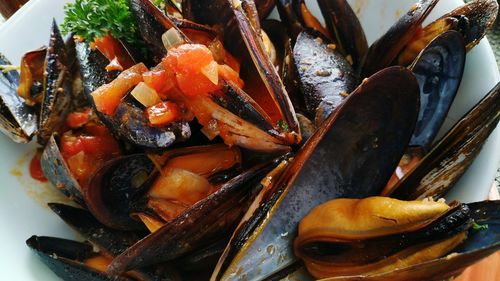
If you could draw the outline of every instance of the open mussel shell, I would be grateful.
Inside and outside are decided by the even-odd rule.
[[[131,11],[135,18],[135,20],[138,25],[138,31],[146,45],[148,51],[153,64],[157,64],[160,63],[162,58],[166,55],[167,51],[164,46],[161,40],[162,35],[166,30],[163,26],[159,25],[151,14],[147,13],[141,5],[141,1],[137,0],[129,0],[129,6]]]
[[[76,41],[76,54],[79,66],[85,94],[90,97],[91,93],[101,86],[110,82],[117,77],[118,73],[116,71],[108,72],[106,71],[106,67],[109,63],[109,61],[103,54],[96,50],[96,51],[91,49],[88,43],[84,42],[80,42]]]
[[[417,166],[404,177],[396,186],[393,192],[390,196],[398,199],[411,200],[428,197],[440,198],[450,190],[471,164],[480,151],[485,141],[497,125],[500,119],[500,82],[475,106],[441,139]]]
[[[95,246],[97,246],[102,253],[113,257],[118,255],[147,235],[146,231],[125,231],[110,228],[100,223],[89,211],[67,205],[56,203],[48,203],[49,207],[65,222],[76,231]],[[163,264],[157,267],[143,268],[132,273],[134,277],[138,277],[141,281],[146,280],[180,280],[179,274],[168,264]]]
[[[230,8],[230,6],[227,0],[215,0],[211,1],[197,0],[182,0],[182,15],[186,18],[202,24],[214,25],[222,22],[226,24],[227,28],[231,28],[232,23],[234,23],[234,16]],[[255,5],[260,19],[263,20],[268,16],[274,7],[276,0],[255,0]]]
[[[220,22],[225,22],[229,24],[233,17],[227,0],[216,0],[212,1],[196,0],[183,0],[182,2],[183,16],[189,19],[199,23],[212,25],[216,24]]]
[[[25,53],[21,59],[20,73],[20,77],[19,86],[17,91],[19,96],[21,96],[29,106],[34,106],[37,104],[41,103],[41,99],[43,94],[43,82],[44,68],[45,60],[47,52],[47,47],[41,47],[41,48]]]
[[[354,69],[359,69],[363,59],[368,51],[368,45],[366,37],[358,18],[349,4],[346,0],[318,0],[319,6],[330,34],[335,36],[334,40],[345,57],[351,57]]]
[[[149,125],[149,122],[142,109],[135,104],[124,99],[118,107],[114,116],[109,116],[96,111],[99,118],[110,130],[116,136],[134,145],[152,150],[156,150],[166,148],[177,142],[183,141],[189,138],[191,134],[191,130],[187,122],[175,122],[168,126],[160,127],[153,127]],[[99,51],[92,51],[87,43],[83,42],[78,42],[76,46],[77,56],[79,62],[85,94],[88,96],[95,110],[91,93],[100,87],[110,82],[116,78],[116,72],[108,72],[104,69],[109,62]]]
[[[236,21],[236,25],[238,28],[247,51],[251,58],[256,69],[270,96],[270,102],[274,103],[277,111],[275,114],[279,115],[281,119],[286,125],[287,129],[285,133],[286,137],[288,143],[293,144],[299,143],[301,139],[300,134],[300,130],[293,106],[282,81],[278,73],[266,51],[262,40],[258,18],[253,12],[252,6],[249,2],[245,1],[239,5],[235,2],[227,1],[231,3],[231,8],[234,14]]]
[[[492,254],[500,249],[500,201],[485,201],[469,204],[468,205],[471,217],[477,225],[482,226],[479,230],[475,229],[470,229],[466,240],[460,245],[450,254],[444,257],[421,263],[404,268],[396,269],[389,272],[370,275],[343,276],[328,278],[323,280],[378,280],[402,280],[444,280],[457,275],[467,267],[480,260]]]
[[[100,252],[91,244],[87,242],[80,242],[64,239],[51,237],[37,236],[33,236],[26,241],[27,245],[39,255],[43,263],[49,267],[53,272],[63,280],[91,281],[175,281],[181,280],[177,272],[173,271],[169,266],[138,271],[132,271],[119,275],[109,275],[104,271],[105,263],[109,261],[109,256]],[[98,259],[93,262],[92,259]]]
[[[56,135],[52,135],[49,139],[45,147],[41,157],[41,165],[43,173],[50,183],[65,195],[82,206],[85,206],[82,193],[82,189],[79,183],[73,176],[67,164],[62,155],[57,143]]]
[[[54,213],[58,215],[61,219],[85,238],[100,248],[113,256],[115,256],[121,253],[145,236],[147,231],[126,231],[109,228],[101,223],[87,210],[57,203],[49,203],[48,205]]]
[[[443,202],[402,201],[385,197],[371,197],[362,199],[342,199],[332,200],[314,208],[300,223],[297,237],[294,242],[294,253],[304,261],[309,272],[316,278],[325,278],[334,276],[365,275],[387,272],[422,261],[441,257],[449,253],[466,238],[466,231],[473,224],[470,215],[470,210],[467,205],[454,202],[448,205]]]
[[[274,62],[275,67],[277,67],[278,73],[283,82],[289,97],[294,107],[297,112],[304,112],[305,110],[304,98],[302,95],[298,81],[299,81],[297,72],[295,67],[293,53],[293,48],[291,39],[288,35],[285,25],[282,22],[275,20],[268,19],[261,22],[262,29],[264,30],[270,39],[276,51],[276,58]]]
[[[305,29],[301,22],[300,16],[296,12],[293,4],[291,0],[278,0],[276,5],[281,21],[286,27],[291,40],[294,43],[298,35]]]
[[[20,80],[19,73],[16,71],[10,71],[8,72],[0,71],[0,131],[2,132],[14,141],[20,143],[26,143],[30,141],[33,136],[37,131],[37,117],[33,108],[29,107],[22,98],[18,95],[17,90]],[[11,64],[4,56],[0,54],[0,65],[9,65]]]
[[[302,148],[278,178],[257,196],[258,200],[251,205],[260,208],[251,208],[245,216],[247,223],[242,224],[235,234],[212,276],[212,280],[262,279],[293,264],[296,260],[292,250],[292,239],[295,235],[297,224],[316,205],[338,197],[361,198],[379,193],[395,168],[412,134],[418,113],[419,97],[418,84],[411,72],[403,68],[393,67],[384,70],[365,80],[323,124]]]
[[[72,88],[72,76],[70,72],[71,68],[65,44],[56,22],[54,20],[52,24],[52,28],[45,66],[46,72],[44,75],[44,89],[39,120],[38,141],[42,145],[46,144],[49,139],[54,132],[59,132],[64,124],[65,119],[71,108]]]
[[[26,244],[39,255],[43,263],[49,267],[57,276],[64,280],[75,280],[79,281],[100,280],[104,281],[113,280],[134,280],[124,277],[117,276],[113,277],[109,277],[102,273],[94,269],[88,267],[84,262],[85,259],[98,255],[98,253],[93,251],[93,246],[89,243],[83,243],[64,239],[49,237],[37,236],[33,236],[26,241]]]
[[[358,84],[358,80],[351,65],[348,62],[339,52],[335,50],[332,44],[328,44],[327,39],[311,31],[304,31],[298,35],[293,51],[293,57],[299,78],[299,82],[304,98],[308,116],[319,126],[342,102],[348,94],[352,92]]]
[[[171,28],[175,28],[177,29],[183,25],[186,26],[186,22],[183,22],[171,17],[160,10],[149,0],[129,0],[129,6],[138,26],[138,31],[144,41],[150,57],[149,59],[152,66],[159,64],[164,56],[166,55],[167,51],[161,39],[164,32]],[[200,29],[203,28],[195,23],[191,23],[191,27],[194,29]],[[178,32],[184,41],[189,41],[185,34],[181,32]]]
[[[479,43],[481,39],[485,36],[487,31],[492,27],[495,22],[498,12],[498,2],[493,0],[475,0],[469,2],[462,6],[443,16],[442,18],[456,18],[460,21],[461,17],[465,18],[465,24],[457,26],[457,31],[461,32],[464,38],[466,44],[467,50],[470,50]]]
[[[444,121],[457,93],[462,77],[464,71],[466,52],[464,42],[462,37],[457,31],[449,31],[444,33],[431,42],[422,52],[410,68],[419,82],[420,88],[420,112],[414,134],[409,146],[415,146],[422,147],[428,151]]]
[[[413,37],[416,31],[437,3],[439,0],[420,0],[412,6],[409,11],[405,14],[380,38],[370,46],[361,69],[362,78],[369,76],[381,69],[390,65]]]
[[[185,254],[214,240],[218,240],[220,236],[231,231],[261,186],[259,182],[265,174],[269,172],[274,166],[274,161],[253,167],[223,184],[219,190],[192,206],[182,214],[169,222],[134,245],[113,260],[109,270],[113,273],[123,272],[131,269],[173,260]]]
[[[248,94],[236,86],[227,82],[221,90],[209,94],[206,99],[198,101],[198,105],[206,107],[211,111],[213,120],[220,122],[227,126],[232,135],[232,139],[236,145],[253,150],[267,152],[286,152],[291,149],[283,140],[283,135],[275,129],[269,116]]]
[[[149,178],[155,169],[153,162],[144,154],[139,154],[116,158],[108,162],[98,170],[94,174],[89,184],[88,188],[83,191],[84,200],[89,209],[96,218],[103,224],[111,228],[126,230],[142,229],[143,228],[140,222],[133,219],[130,216],[133,200],[138,197],[142,191],[143,184],[148,183]]]
[[[444,15],[428,25],[420,31],[420,35],[415,37],[398,56],[397,61],[398,65],[405,65],[410,63],[421,50],[422,47],[442,33],[450,30],[454,30],[458,32],[463,36],[467,50],[468,51],[475,47],[486,34],[489,29],[493,26],[498,13],[498,5],[497,1],[491,0],[473,0],[463,5]]]

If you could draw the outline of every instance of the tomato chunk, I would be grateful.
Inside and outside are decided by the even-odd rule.
[[[244,81],[240,78],[238,73],[230,67],[227,65],[218,65],[218,72],[221,79],[232,82],[236,85],[241,89],[243,89],[244,85]]]
[[[143,78],[144,82],[150,87],[156,90],[159,96],[164,99],[167,98],[167,93],[176,87],[176,82],[175,75],[173,71],[167,71],[162,69],[160,70],[152,70],[144,73]]]
[[[134,65],[134,62],[132,58],[121,42],[109,34],[105,35],[105,36],[95,39],[94,42],[95,45],[100,52],[110,60],[110,64],[106,68],[107,71],[119,70],[120,71],[127,69]]]
[[[72,134],[63,134],[63,135],[60,142],[60,148],[63,158],[68,159],[82,151],[84,150],[83,145],[79,137],[71,135]]]
[[[90,108],[88,108],[81,112],[73,112],[69,114],[68,115],[66,119],[66,123],[69,127],[73,129],[82,127],[84,125],[89,122],[92,112]]]
[[[29,169],[30,174],[32,178],[41,182],[46,182],[48,181],[43,172],[41,165],[41,152],[37,152],[34,156],[30,162]]]
[[[122,98],[135,86],[141,82],[142,82],[142,74],[148,71],[147,67],[142,63],[140,63],[128,69],[123,72],[114,80],[110,83],[102,86],[96,90],[91,94],[95,103],[97,110],[105,114],[112,116],[120,103]]]
[[[174,70],[178,86],[185,95],[190,96],[204,95],[219,89],[219,85],[212,82],[206,75],[202,73],[203,69],[214,61],[213,55],[206,46],[198,44],[184,44],[174,48],[172,48],[163,60],[163,64],[164,68]]]
[[[80,138],[85,154],[93,154],[103,159],[111,157],[120,156],[120,150],[118,145],[116,141],[112,137],[96,136],[81,136]]]
[[[181,116],[181,111],[179,107],[176,103],[171,102],[163,102],[151,107],[147,108],[147,115],[149,120],[152,125],[157,126],[167,125],[168,124],[179,119]]]
[[[122,154],[119,145],[109,132],[105,126],[93,124],[85,126],[83,130],[84,134],[75,135],[70,131],[65,133],[61,138],[59,146],[63,157],[66,161],[70,170],[75,178],[83,185],[87,184],[87,180],[90,178],[94,171],[100,167],[103,163]]]

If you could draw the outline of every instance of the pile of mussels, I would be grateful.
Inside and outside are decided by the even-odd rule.
[[[452,187],[469,166],[500,119],[500,85],[496,86],[440,140],[435,139],[461,82],[467,52],[479,42],[496,18],[498,7],[496,0],[474,0],[423,27],[422,23],[439,0],[420,0],[370,47],[356,15],[345,0],[318,0],[326,26],[314,17],[303,0],[251,0],[182,1],[182,9],[168,1],[164,12],[147,0],[128,1],[149,54],[147,58],[123,43],[127,59],[146,68],[157,69],[168,52],[161,37],[166,33],[175,34],[179,44],[218,45],[242,62],[240,73],[244,85],[220,79],[218,90],[195,97],[177,97],[193,117],[154,127],[144,114],[144,107],[128,93],[140,82],[117,89],[124,94],[113,114],[101,112],[94,99],[96,92],[117,88],[117,81],[130,74],[130,69],[110,69],[110,58],[80,39],[64,41],[54,21],[48,47],[29,52],[23,57],[20,77],[17,71],[4,72],[0,78],[1,130],[17,142],[29,142],[34,135],[42,147],[41,166],[45,177],[80,207],[49,203],[50,208],[88,241],[80,242],[35,235],[26,241],[48,267],[65,280],[275,280],[282,278],[344,280],[440,280],[457,274],[466,267],[499,249],[499,201],[465,204],[439,200]],[[110,136],[116,150],[91,162],[92,173],[80,174],[70,166],[88,163],[90,159],[67,157],[69,147],[61,147],[65,138],[82,141],[86,134]],[[85,112],[84,122],[68,127],[68,115]],[[273,8],[277,7],[282,21],[265,19]],[[0,65],[10,63],[0,56]]]

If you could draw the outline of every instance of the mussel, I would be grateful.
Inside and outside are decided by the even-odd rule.
[[[498,219],[498,201],[477,203],[466,205],[455,202],[448,205],[443,202],[429,201],[401,201],[385,197],[372,197],[363,199],[337,199],[318,206],[309,213],[300,223],[297,237],[294,244],[295,253],[304,261],[308,270],[315,278],[331,280],[381,280],[385,278],[393,280],[441,280],[454,274],[476,260],[498,250],[499,244],[496,239],[485,239],[480,242],[476,239],[494,235]],[[428,270],[431,264],[437,264],[447,259],[446,267],[438,266],[433,270]],[[487,224],[483,229],[480,225]]]
[[[325,122],[308,141],[282,173],[270,186],[262,191],[245,217],[248,222],[240,225],[226,249],[212,277],[213,280],[234,280],[239,278],[262,279],[293,264],[296,259],[292,252],[291,237],[295,237],[296,225],[307,212],[318,204],[339,197],[349,197],[360,198],[378,193],[389,177],[404,149],[403,143],[409,141],[418,113],[418,84],[412,73],[403,68],[395,67],[384,70],[363,82]],[[323,164],[325,159],[330,159],[327,166]]]
[[[41,166],[44,174],[51,184],[66,196],[82,206],[85,205],[83,200],[82,189],[79,183],[71,172],[66,161],[62,155],[57,142],[55,134],[48,141],[41,157]]]
[[[404,180],[398,183],[388,195],[397,198],[408,200],[420,198],[431,197],[438,198],[446,194],[462,176],[468,166],[470,166],[488,137],[497,125],[500,119],[500,84],[497,84],[486,96],[463,117],[433,148],[404,178]]]
[[[431,149],[436,136],[442,125],[445,119],[457,93],[464,70],[466,51],[462,36],[457,31],[448,31],[439,36],[426,47],[412,65],[411,69],[419,81],[421,97],[421,104],[418,121],[411,141],[407,150],[394,174],[382,194],[387,195],[394,187],[400,179],[414,167]]]
[[[27,245],[39,255],[44,263],[57,275],[64,280],[79,280],[84,281],[94,280],[98,281],[117,280],[130,281],[135,280],[146,281],[154,281],[180,280],[176,272],[167,266],[151,270],[139,271],[132,271],[119,275],[110,275],[106,273],[106,269],[112,258],[107,253],[96,250],[94,246],[87,242],[80,242],[59,238],[40,236],[33,236],[26,241]]]
[[[66,116],[69,112],[71,108],[72,88],[72,77],[69,72],[71,67],[63,39],[56,22],[54,20],[52,24],[52,28],[49,46],[47,50],[46,65],[47,72],[44,75],[44,89],[39,120],[38,141],[41,144],[45,144],[53,133],[61,131]]]
[[[70,240],[39,236],[33,236],[26,241],[26,244],[36,252],[47,266],[62,279],[81,280],[111,280],[105,274],[99,266],[89,266],[93,264],[101,265],[106,263],[109,259],[96,252],[90,243],[82,243]],[[118,280],[132,280],[124,276],[125,277],[114,277]]]
[[[235,224],[241,217],[249,203],[262,186],[258,183],[266,173],[270,171],[274,166],[272,162],[256,166],[224,183],[217,191],[193,205],[171,220],[167,222],[148,236],[131,247],[125,252],[112,261],[110,272],[123,272],[127,270],[176,259],[198,247],[205,245],[211,241],[220,239],[221,235],[226,235],[231,232]]]
[[[0,130],[6,135],[16,142],[25,143],[29,142],[37,131],[37,116],[34,109],[28,106],[22,98],[17,93],[17,87],[19,84],[20,77],[17,71],[8,71],[2,70],[0,74]],[[0,55],[0,65],[11,65],[11,63],[2,55]]]
[[[293,52],[293,56],[298,73],[301,89],[304,94],[305,103],[307,112],[316,125],[319,126],[342,102],[355,88],[358,84],[358,80],[351,65],[348,62],[341,54],[335,51],[335,45],[327,43],[327,39],[323,39],[320,35],[314,35],[309,32],[305,31],[298,35]]]
[[[314,17],[303,0],[256,1],[248,0],[207,1],[183,0],[180,7],[171,0],[158,7],[150,0],[127,1],[146,50],[138,51],[116,39],[114,43],[123,53],[125,64],[101,47],[104,40],[114,40],[109,34],[92,42],[77,40],[64,45],[55,23],[48,50],[39,50],[24,59],[26,82],[19,88],[23,98],[15,97],[20,108],[41,107],[40,144],[46,144],[41,165],[50,182],[82,207],[78,208],[53,203],[48,206],[89,242],[81,242],[34,236],[26,242],[64,280],[276,280],[289,276],[308,280],[314,277],[335,280],[414,280],[447,277],[499,248],[496,230],[499,202],[448,205],[439,200],[469,165],[499,120],[498,85],[433,148],[433,143],[461,83],[466,53],[489,29],[497,7],[491,0],[476,0],[448,14],[425,28],[420,26],[439,0],[421,0],[370,48],[355,12],[345,0],[318,1],[326,26]],[[423,201],[405,202],[379,196],[400,162],[413,149],[421,150],[423,160],[386,194],[406,200],[433,196]],[[39,62],[44,53],[49,67],[41,99],[38,93],[40,76],[34,67]],[[109,149],[85,154],[95,146],[73,149],[67,146],[95,137]],[[8,94],[13,94],[18,79],[13,72],[0,76]],[[77,94],[68,82],[81,79],[84,99],[73,101]],[[282,21],[262,20],[276,3]],[[73,123],[65,119],[69,112],[83,114],[84,122]],[[17,134],[17,140],[28,140],[34,131]],[[166,110],[162,121],[155,120],[155,110]],[[92,163],[92,167],[78,174],[81,163]],[[192,131],[205,137],[193,140]],[[491,229],[477,231],[484,223]]]
[[[357,70],[367,48],[366,38],[358,20],[349,5],[344,1],[335,1],[331,3],[321,2],[321,7],[327,23],[328,30],[322,27],[318,20],[310,13],[304,1],[278,1],[278,10],[282,21],[287,27],[289,35],[293,43],[293,52],[288,60],[293,61],[297,75],[296,79],[300,85],[302,98],[306,107],[300,112],[312,120],[318,127],[342,101],[342,100],[358,86],[359,82]],[[356,42],[351,41],[356,37]],[[352,33],[348,34],[347,29]]]
[[[411,7],[410,11],[391,27],[391,29],[370,46],[361,71],[363,78],[387,66],[394,64],[404,65],[406,66],[412,63],[416,57],[429,42],[439,35],[449,30],[455,30],[461,33],[465,41],[468,51],[472,48],[484,37],[486,33],[492,26],[496,18],[498,10],[498,2],[489,0],[477,0],[471,1],[465,5],[456,9],[430,24],[422,29],[421,25],[427,16],[437,3],[439,1],[433,0],[422,0]]]

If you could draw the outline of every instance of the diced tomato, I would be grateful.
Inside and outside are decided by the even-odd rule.
[[[83,151],[87,154],[91,154],[99,156],[103,158],[118,156],[120,155],[120,150],[119,146],[116,141],[112,137],[94,136],[80,136],[81,143],[84,149]]]
[[[107,127],[103,125],[93,124],[89,124],[84,127],[84,132],[89,135],[94,136],[107,136],[112,137],[112,136]]]
[[[144,82],[150,87],[156,90],[156,91],[161,98],[165,99],[167,98],[166,94],[170,91],[176,87],[175,75],[173,71],[168,71],[161,69],[163,70],[152,70],[144,73],[143,78]]]
[[[235,70],[227,65],[218,65],[218,72],[221,79],[232,82],[236,85],[241,89],[243,89],[244,85],[244,80],[240,79],[239,75]]]
[[[198,73],[205,66],[214,61],[213,55],[207,47],[203,45],[197,44],[183,44],[171,50],[167,56],[172,56],[176,58],[178,71],[184,71],[190,73]]]
[[[179,72],[176,77],[178,85],[181,90],[185,95],[190,96],[205,95],[221,88],[217,85],[211,82],[207,77],[200,73],[195,74],[185,73]]]
[[[75,128],[79,128],[86,124],[90,119],[92,111],[88,108],[81,112],[73,112],[69,114],[68,115],[66,119],[66,123],[69,127],[73,129]]]
[[[119,70],[120,71],[127,69],[133,66],[134,62],[132,58],[121,42],[113,37],[109,33],[103,37],[94,39],[94,43],[97,48],[102,53],[110,60],[110,64],[106,68],[107,71]]]
[[[41,182],[46,182],[48,181],[44,174],[42,170],[41,163],[41,152],[37,152],[32,159],[30,163],[29,168],[30,174],[32,178]]]
[[[155,126],[162,126],[170,123],[177,120],[181,117],[181,111],[179,107],[176,103],[171,102],[163,102],[159,104],[148,108],[147,113],[148,118],[151,124]]]
[[[95,170],[100,167],[100,165],[109,160],[120,155],[121,153],[119,145],[109,132],[105,126],[93,124],[90,124],[85,126],[83,130],[84,134],[82,135],[73,135],[71,131],[62,135],[59,146],[61,150],[61,153],[66,161],[70,170],[77,180],[83,185],[87,184],[87,181]]]
[[[128,91],[141,82],[142,82],[142,74],[148,71],[147,67],[142,63],[140,63],[128,69],[123,72],[114,80],[110,83],[102,86],[95,91],[91,94],[95,103],[97,110],[105,114],[112,116],[117,107],[120,103],[122,98],[128,93]]]
[[[202,73],[202,69],[214,61],[214,59],[210,51],[206,46],[197,44],[184,44],[172,49],[163,60],[163,65],[165,69],[171,69],[175,71],[177,83],[180,89],[185,95],[190,96],[204,95],[219,89],[219,86],[214,83]]]
[[[75,155],[84,150],[83,144],[82,143],[79,137],[71,135],[72,134],[64,134],[61,139],[60,143],[60,147],[61,153],[64,159],[69,159],[70,157]]]

